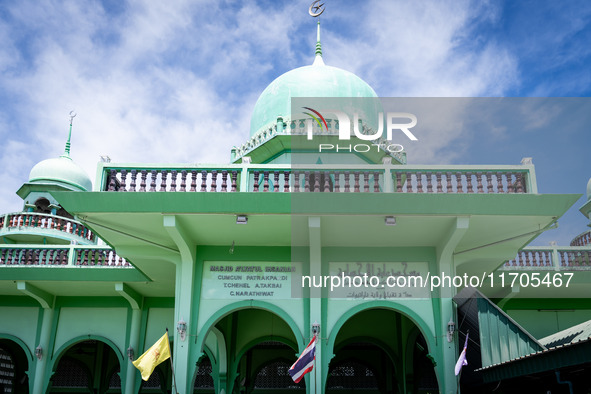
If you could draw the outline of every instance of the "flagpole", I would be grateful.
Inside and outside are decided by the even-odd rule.
[[[316,341],[315,347],[316,345],[315,352],[314,361],[314,365],[313,367],[315,376],[314,383],[314,393],[317,394],[317,384],[318,386],[317,377],[316,356],[316,353],[318,349],[317,344],[317,342],[318,338],[316,333],[315,336],[315,343]]]
[[[457,389],[456,393],[459,394],[460,390],[460,386],[461,376],[463,368],[461,368],[458,375],[457,380]],[[466,336],[464,348],[462,351],[463,352],[465,348],[466,352],[467,352],[467,346],[469,334],[469,328],[466,333]],[[467,353],[466,355],[467,358]],[[465,363],[465,358],[464,361]]]
[[[178,393],[174,370],[172,357],[172,353],[170,350],[170,342],[168,334],[168,328],[166,328],[167,338],[170,355],[169,360],[170,360],[171,368],[173,379],[174,392]]]

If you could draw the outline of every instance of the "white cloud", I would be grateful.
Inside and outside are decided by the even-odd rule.
[[[29,144],[9,139],[3,141],[2,152],[0,156],[0,168],[2,168],[2,185],[3,191],[0,195],[0,207],[2,207],[2,214],[21,211],[23,207],[22,201],[14,194],[28,178],[28,171],[23,173],[22,166],[26,166],[30,170],[35,163],[30,156],[30,148]]]
[[[471,1],[391,2],[374,1],[367,8],[371,10],[359,23],[359,39],[352,43],[348,40],[335,39],[333,51],[336,65],[366,76],[368,82],[373,85],[381,96],[443,96],[467,97],[487,95],[500,95],[517,82],[517,60],[501,44],[477,35],[475,31],[478,23],[490,23],[498,18],[498,10],[492,6],[483,6]]]
[[[18,41],[22,51],[30,56],[19,74],[3,83],[3,87],[23,101],[11,107],[14,115],[30,116],[23,123],[28,140],[42,142],[28,146],[29,160],[16,160],[10,175],[24,182],[31,165],[31,157],[40,160],[61,154],[67,132],[67,115],[71,108],[78,112],[74,127],[72,156],[94,180],[98,155],[108,154],[115,162],[228,162],[231,146],[243,144],[248,135],[250,112],[259,93],[278,75],[274,67],[296,68],[311,60],[313,32],[296,34],[300,26],[313,27],[305,12],[298,12],[308,6],[300,2],[286,2],[270,9],[253,2],[128,2],[117,14],[103,9],[100,3],[47,1],[16,4],[11,7],[12,29],[22,29],[5,47],[15,49]],[[381,95],[420,96],[501,94],[515,80],[515,61],[499,43],[483,41],[478,47],[464,48],[475,23],[491,22],[496,16],[494,7],[483,6],[471,11],[471,2],[395,2],[371,2],[361,20],[334,9],[335,18],[348,18],[358,31],[356,40],[339,36],[338,25],[326,24],[323,40],[328,63],[357,73],[367,79]],[[439,133],[433,132],[423,136],[420,147],[412,149],[411,161],[427,163],[454,159],[462,153],[462,149],[449,150],[466,131],[458,124]],[[13,157],[4,146],[0,151],[3,158]],[[12,53],[0,52],[0,65]]]
[[[270,69],[269,55],[282,49],[283,57],[292,58],[289,42],[290,25],[282,23],[269,24],[265,14],[253,4],[247,4],[234,15],[215,5],[190,2],[131,2],[115,21],[97,4],[84,9],[77,2],[28,4],[31,10],[15,5],[12,14],[14,21],[39,34],[26,42],[33,56],[28,68],[12,79],[4,82],[3,86],[24,100],[12,110],[32,114],[26,133],[31,141],[44,141],[29,148],[31,156],[40,159],[57,156],[62,152],[67,132],[67,114],[71,108],[78,112],[74,127],[72,156],[93,179],[99,154],[107,154],[119,162],[210,162],[227,163],[231,148],[247,139],[250,111],[257,95],[250,93],[240,101],[236,94],[219,95],[218,83],[235,84],[249,82],[241,75]],[[25,160],[15,160],[11,173],[18,174],[22,183],[32,164]],[[294,6],[287,6],[272,14],[272,19],[282,22]],[[1,152],[3,159],[14,158],[5,145]],[[192,48],[193,53],[184,52],[185,47]],[[225,16],[227,25],[219,23]],[[254,52],[266,54],[259,58]]]
[[[494,4],[466,1],[393,2],[373,1],[367,7],[370,11],[358,21],[358,37],[354,40],[327,35],[328,63],[350,70],[365,78],[381,97],[459,97],[500,96],[518,83],[517,59],[500,43],[474,34],[477,25],[495,23],[499,17],[499,10]],[[473,133],[455,122],[453,127],[442,129],[443,125],[451,125],[453,119],[460,119],[461,109],[456,108],[456,103],[450,103],[451,112],[439,111],[433,107],[431,112],[442,121],[439,125],[428,125],[424,128],[426,132],[417,147],[409,143],[409,160],[415,163],[437,163],[454,161],[464,154],[461,140],[469,133]]]

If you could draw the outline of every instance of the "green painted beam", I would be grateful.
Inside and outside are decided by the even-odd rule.
[[[128,306],[128,302],[119,296],[88,297],[74,296],[60,296],[56,298],[55,308],[60,308],[124,308]]]
[[[22,266],[14,267],[8,266],[6,267],[0,267],[0,275],[2,280],[31,281],[74,281],[97,282],[145,282],[150,280],[139,271],[131,268],[119,268],[71,267],[73,268],[58,267]]]
[[[24,281],[17,281],[17,289],[23,293],[33,298],[39,302],[44,309],[50,309],[54,307],[55,296],[45,291],[38,288],[31,284]]]
[[[248,214],[288,214],[297,213],[320,214],[381,214],[394,212],[399,214],[442,215],[518,215],[561,216],[580,198],[581,194],[465,194],[369,193],[231,193],[151,192],[135,193],[95,192],[54,192],[53,194],[69,212],[79,215],[82,220],[93,213],[119,213],[123,212],[138,213],[154,212],[161,213],[203,213],[234,214],[238,212]]]
[[[29,296],[12,296],[2,295],[0,298],[0,306],[23,307],[38,307],[38,303]]]
[[[128,285],[124,283],[115,283],[115,290],[130,303],[132,309],[137,310],[141,309],[142,305],[143,297]]]

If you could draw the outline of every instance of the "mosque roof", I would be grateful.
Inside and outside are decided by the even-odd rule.
[[[74,111],[70,111],[70,128],[68,137],[65,148],[64,154],[58,157],[44,160],[36,164],[32,169],[29,176],[29,183],[36,184],[44,184],[48,183],[61,185],[73,190],[88,191],[92,191],[92,183],[86,172],[71,159],[70,152],[72,125],[72,120],[76,115]]]
[[[62,155],[62,156],[41,161],[32,168],[29,177],[29,183],[56,183],[65,184],[81,191],[92,191],[92,183],[86,172],[71,159],[69,155]]]
[[[319,29],[318,34],[315,59],[312,65],[300,67],[287,72],[275,79],[262,93],[257,101],[252,114],[250,132],[251,137],[275,123],[278,117],[290,118],[291,110],[291,98],[298,97],[342,97],[353,98],[362,97],[377,98],[377,95],[370,85],[354,74],[339,68],[326,65],[323,60],[320,44]]]

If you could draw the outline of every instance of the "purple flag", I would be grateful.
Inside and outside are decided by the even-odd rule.
[[[467,348],[468,340],[468,332],[466,335],[464,347],[456,363],[455,368],[455,374],[457,377],[460,373],[463,366],[468,364],[466,357]]]

